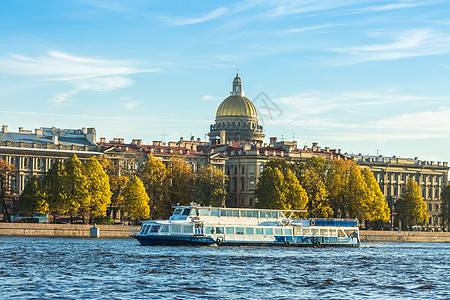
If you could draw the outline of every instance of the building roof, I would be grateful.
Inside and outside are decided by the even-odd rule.
[[[33,133],[13,132],[0,132],[0,141],[3,142],[7,141],[14,142],[35,143],[33,142],[44,144],[51,143],[51,144],[55,143],[53,139],[53,135],[37,135]],[[68,145],[87,146],[92,146],[92,144],[88,141],[84,135],[68,135],[66,136],[58,136],[58,144]]]
[[[229,96],[221,103],[216,113],[216,117],[231,116],[243,116],[257,118],[257,113],[256,108],[250,100],[244,96]]]

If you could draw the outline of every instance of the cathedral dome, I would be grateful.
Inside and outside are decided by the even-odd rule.
[[[229,97],[224,100],[220,105],[216,113],[216,117],[239,116],[250,117],[257,118],[257,112],[255,107],[251,101],[243,95],[242,88],[242,81],[237,73],[233,81],[233,89]]]
[[[220,105],[216,113],[216,117],[229,116],[241,116],[252,117],[257,118],[257,112],[255,107],[251,101],[247,98],[243,96],[230,96],[224,100]]]

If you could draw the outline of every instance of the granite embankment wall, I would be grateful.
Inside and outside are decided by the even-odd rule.
[[[92,225],[72,224],[45,224],[23,223],[0,223],[0,236],[31,236],[54,237],[78,237],[83,238],[90,237],[90,230],[93,226]],[[109,225],[96,225],[99,229],[101,238],[128,238],[130,234],[135,233],[140,229],[140,226],[136,227],[137,226]]]
[[[59,224],[43,224],[21,223],[0,223],[0,236],[32,236],[55,237],[79,237],[83,238],[90,237],[90,229],[93,225]],[[399,232],[397,231],[382,231],[360,230],[360,237],[362,242],[450,242],[450,232],[428,232],[406,231]],[[140,229],[140,226],[106,225],[97,225],[100,231],[100,238],[128,238],[130,234],[135,233]]]

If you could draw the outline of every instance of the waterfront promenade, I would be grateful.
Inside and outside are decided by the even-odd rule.
[[[83,238],[90,237],[90,229],[93,225],[71,224],[44,224],[22,223],[0,223],[0,236],[31,236],[54,237],[78,237]],[[432,232],[404,231],[400,232],[396,231],[384,231],[360,230],[360,237],[362,242],[450,242],[450,232]],[[140,229],[140,226],[106,225],[97,225],[100,231],[100,238],[128,238],[130,234],[135,233]]]

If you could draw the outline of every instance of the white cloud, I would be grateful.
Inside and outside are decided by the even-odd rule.
[[[207,94],[203,96],[202,99],[202,100],[207,101],[212,101],[217,99],[217,97],[210,95]]]
[[[182,17],[171,17],[165,16],[161,18],[171,24],[180,26],[183,25],[188,25],[200,23],[212,20],[220,17],[224,15],[228,10],[224,7],[220,7],[206,14],[201,16],[188,18]]]
[[[400,1],[396,3],[392,3],[376,6],[372,6],[365,8],[360,9],[359,11],[368,12],[374,12],[387,11],[394,10],[411,8],[415,7],[428,5],[429,3],[424,2],[420,3],[408,0],[406,1]]]
[[[391,32],[377,31],[368,33],[369,38],[377,38],[391,41],[389,42],[358,46],[354,46],[332,49],[336,52],[348,55],[351,59],[338,63],[347,64],[369,61],[393,60],[411,57],[424,56],[450,53],[450,35],[437,32],[432,29],[414,29],[410,30]]]
[[[7,58],[0,58],[0,74],[24,76],[35,77],[43,81],[63,81],[71,84],[73,88],[65,92],[59,93],[49,101],[54,104],[61,104],[70,99],[81,91],[89,90],[101,92],[128,87],[134,82],[131,79],[123,76],[140,73],[157,71],[157,68],[145,68],[134,67],[139,63],[134,61],[120,60],[110,60],[96,59],[71,55],[66,53],[54,51],[50,51],[46,55],[35,58],[16,54],[12,54]]]

